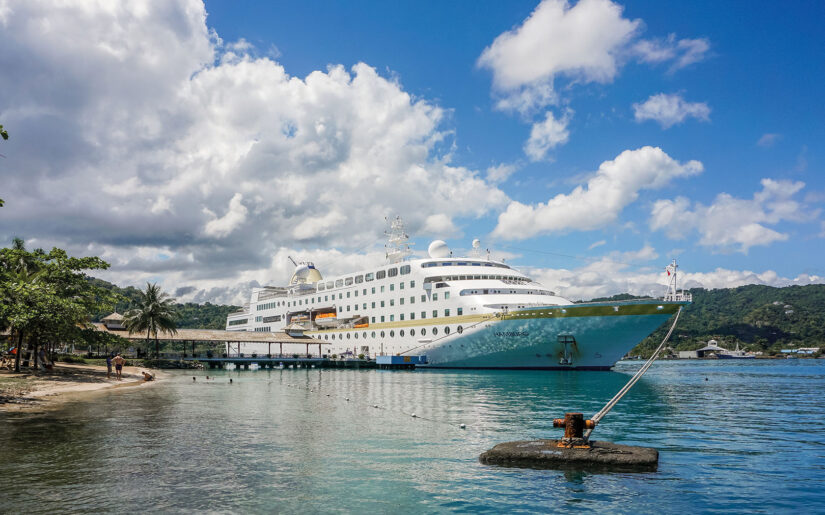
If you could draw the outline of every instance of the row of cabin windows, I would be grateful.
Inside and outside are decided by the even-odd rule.
[[[448,261],[443,262],[430,262],[422,263],[421,267],[424,268],[434,267],[457,266],[476,266],[495,267],[509,269],[510,267],[506,265],[498,263],[490,262],[466,262]]]
[[[294,301],[283,301],[264,304],[257,306],[256,310],[269,309],[283,306],[292,307],[304,305],[308,305],[322,302],[321,295],[307,299],[301,299]],[[359,296],[359,290],[347,291],[344,298],[344,292],[338,293],[338,299],[357,297]],[[378,293],[384,293],[386,290],[386,284],[379,287],[371,287],[370,294],[376,294],[378,288]],[[336,299],[335,294],[322,296],[324,302],[334,301]],[[398,285],[398,290],[404,290],[406,282],[400,282]],[[396,291],[396,285],[394,282],[389,285],[389,291]],[[365,296],[368,295],[368,288],[363,288],[360,293]],[[415,281],[413,280],[408,282],[411,289],[415,287]],[[427,297],[422,294],[422,302]]]
[[[359,334],[357,331],[354,331],[341,334],[328,334],[323,336],[325,340],[348,339],[359,339]],[[361,332],[360,337],[364,339],[377,337],[384,338],[389,334],[389,337],[395,337],[395,330],[390,330],[388,333],[384,331],[377,332],[373,331],[369,333],[366,331]],[[401,338],[408,334],[412,337],[416,336],[416,329],[413,328],[406,331],[402,328],[398,333]],[[446,326],[442,329],[445,335],[451,334],[451,326]],[[430,330],[433,336],[439,335],[439,327],[434,327]],[[420,336],[427,336],[427,328],[420,328]],[[463,333],[463,326],[457,326],[455,331],[459,334]]]
[[[395,299],[391,299],[388,301],[379,301],[378,304],[381,308],[386,307],[386,303],[389,302],[389,306],[391,307],[395,306]],[[347,311],[351,310],[349,305],[345,306],[339,306],[339,312]],[[399,300],[398,305],[405,305],[405,298],[401,297]],[[450,292],[444,292],[444,300],[448,300],[450,297]],[[432,301],[438,301],[438,294],[435,292],[432,296]],[[409,299],[409,304],[415,304],[415,297],[412,295]],[[371,303],[371,308],[374,309],[377,307],[377,303],[373,300]],[[426,302],[426,295],[421,295],[421,302]],[[358,310],[358,304],[352,305],[352,310]],[[362,309],[367,309],[367,303],[362,303]]]
[[[425,283],[430,282],[452,281],[475,280],[499,280],[510,283],[527,283],[531,282],[530,278],[514,276],[492,275],[452,275],[448,276],[434,276],[425,278]]]
[[[406,275],[410,273],[411,269],[410,265],[404,265],[400,267],[394,267],[384,270],[380,270],[374,273],[368,273],[346,278],[338,279],[334,281],[320,282],[317,285],[317,291],[323,291],[328,289],[344,287],[371,281],[395,277],[399,275]]]
[[[264,327],[258,327],[254,328],[254,332],[270,332],[271,328],[270,326],[266,326]]]
[[[491,289],[477,289],[475,290],[463,290],[460,292],[460,296],[475,295],[500,294],[526,294],[549,295],[555,295],[554,292],[546,290],[513,290]]]
[[[228,326],[232,326],[243,325],[247,323],[249,319],[240,319],[236,320],[232,320],[228,322]]]
[[[371,316],[371,323],[377,323],[377,321],[384,322],[388,321],[391,322],[395,321],[395,317],[394,313],[389,315]],[[339,312],[344,312],[357,311],[359,305],[350,306],[348,306],[339,308]],[[451,309],[443,309],[444,317],[448,317],[451,316]],[[426,319],[427,311],[420,311],[420,319]],[[415,312],[409,312],[409,320],[415,320],[416,316]],[[457,308],[457,316],[463,316],[463,308]],[[432,318],[438,318],[438,310],[432,310]],[[405,319],[405,314],[401,313],[398,320],[403,322]],[[366,304],[364,304],[364,309],[366,309]]]

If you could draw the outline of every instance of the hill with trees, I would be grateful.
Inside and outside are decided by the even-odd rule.
[[[207,302],[203,304],[191,303],[175,303],[175,310],[178,316],[176,324],[178,328],[225,329],[227,315],[241,308],[237,306],[212,304]],[[123,288],[103,280],[94,278],[88,280],[98,287],[114,294],[117,300],[112,310],[100,310],[94,314],[93,321],[97,322],[113,311],[123,314],[137,306],[141,297],[141,291],[137,288],[129,286]]]
[[[711,290],[701,289],[690,289],[694,301],[684,309],[669,344],[674,350],[694,350],[700,348],[710,339],[715,339],[724,347],[733,348],[738,343],[742,349],[767,352],[777,352],[783,348],[810,347],[825,347],[825,285],[790,286],[781,288],[759,285],[748,285],[736,288]],[[661,341],[670,327],[668,322],[633,349],[630,354],[649,355]],[[597,300],[626,300],[631,297],[625,294]]]

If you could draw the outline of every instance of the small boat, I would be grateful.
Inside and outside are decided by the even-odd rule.
[[[718,359],[755,359],[755,355],[749,355],[744,351],[740,350],[738,342],[737,342],[735,350],[731,351],[725,350],[717,353],[716,355]]]

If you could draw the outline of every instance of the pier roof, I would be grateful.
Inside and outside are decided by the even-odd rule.
[[[284,332],[264,332],[234,331],[203,329],[178,329],[175,335],[165,331],[158,331],[158,340],[165,341],[190,341],[233,342],[277,343],[310,344],[315,345],[322,344],[329,345],[329,342],[306,336],[292,336]],[[146,333],[130,333],[125,330],[111,330],[101,323],[94,323],[95,328],[102,332],[114,334],[133,341],[142,341],[146,339]],[[150,339],[154,339],[153,335]]]

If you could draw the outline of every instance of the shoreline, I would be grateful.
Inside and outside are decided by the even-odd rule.
[[[154,369],[130,366],[124,367],[121,381],[116,380],[114,370],[111,378],[106,378],[107,367],[98,365],[55,363],[52,371],[22,371],[18,373],[4,371],[0,372],[0,413],[38,411],[57,407],[69,400],[76,399],[92,393],[118,388],[154,385],[166,375]],[[146,370],[156,376],[154,381],[144,381],[141,371]]]

